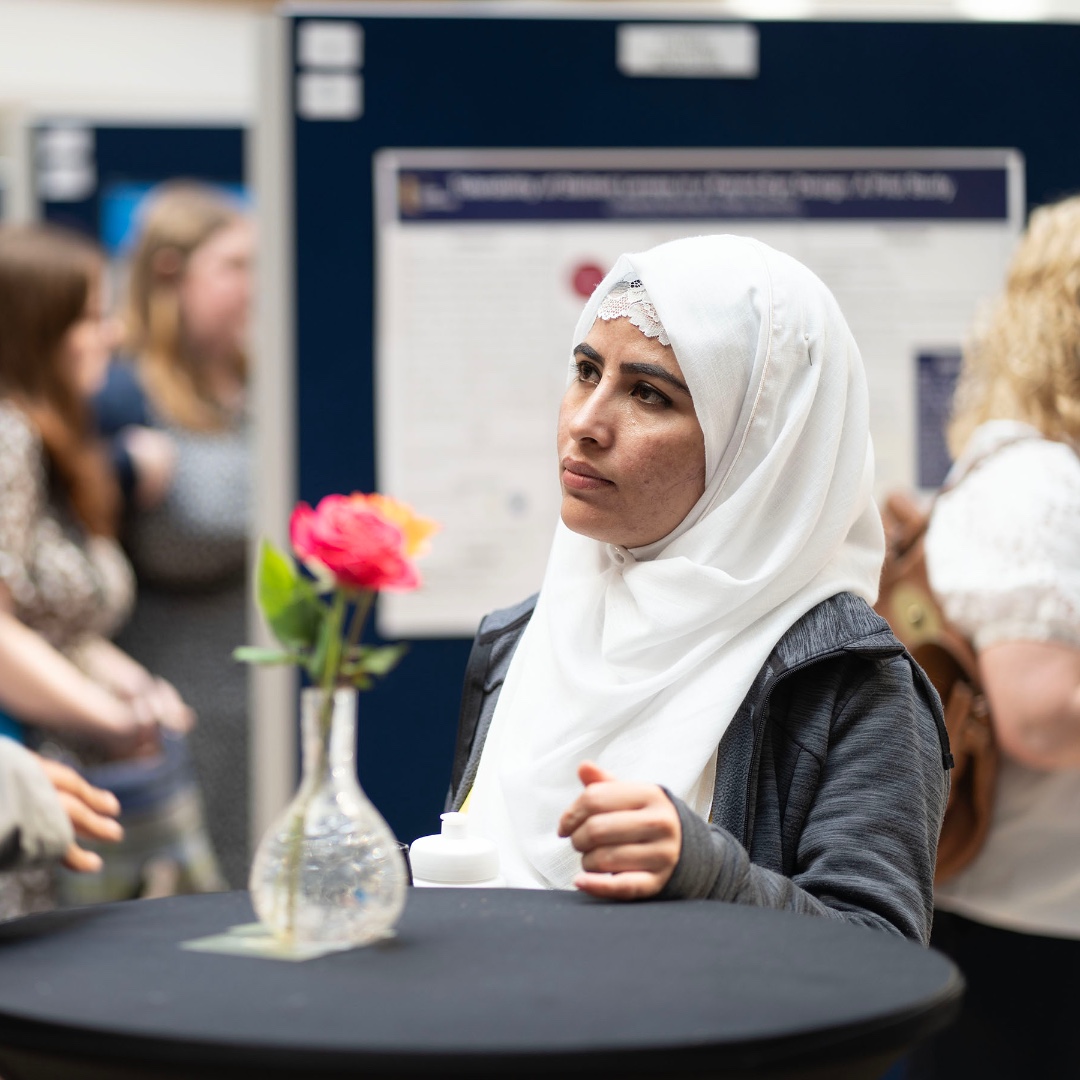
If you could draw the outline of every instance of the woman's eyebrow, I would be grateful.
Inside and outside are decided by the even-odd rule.
[[[584,341],[573,348],[573,355],[580,353],[589,359],[598,363],[603,364],[604,360],[603,356]]]
[[[639,374],[665,381],[687,395],[691,397],[689,389],[686,384],[662,367],[654,364],[638,362],[625,362],[620,365],[620,371],[624,374]]]
[[[620,373],[625,374],[639,374],[659,379],[668,383],[687,395],[691,396],[689,389],[682,381],[659,365],[642,362],[625,362],[620,365]],[[588,359],[601,365],[604,365],[604,357],[592,347],[586,343],[582,342],[576,346],[572,352],[576,355],[580,353]]]

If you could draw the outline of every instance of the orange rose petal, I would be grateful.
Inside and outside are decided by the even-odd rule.
[[[426,553],[429,546],[427,542],[441,527],[438,523],[417,514],[405,503],[388,496],[374,493],[365,497],[369,508],[380,515],[383,519],[400,529],[404,539],[404,550],[407,557],[413,557]]]

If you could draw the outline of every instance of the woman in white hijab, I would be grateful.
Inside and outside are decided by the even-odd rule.
[[[937,698],[920,671],[872,610],[883,556],[882,526],[872,495],[873,463],[864,372],[857,347],[831,293],[804,266],[759,242],[736,236],[700,236],[621,257],[587,304],[575,331],[572,366],[557,426],[562,515],[539,596],[484,620],[470,659],[449,808],[465,808],[475,829],[495,840],[509,886],[579,888],[602,898],[711,897],[851,919],[927,941],[931,916],[933,864],[947,790],[948,750]]]

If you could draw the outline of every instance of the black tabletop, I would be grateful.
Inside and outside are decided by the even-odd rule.
[[[605,904],[576,893],[413,888],[395,937],[375,945],[297,963],[187,951],[178,944],[254,918],[245,892],[120,903],[52,912],[0,925],[0,1070],[32,1074],[17,1053],[118,1065],[146,1067],[159,1076],[172,1069],[205,1076],[514,1075],[575,1071],[635,1073],[662,1068],[664,1075],[787,1075],[853,1059],[894,1057],[953,1019],[962,993],[962,977],[946,957],[890,935],[832,920],[707,901]]]

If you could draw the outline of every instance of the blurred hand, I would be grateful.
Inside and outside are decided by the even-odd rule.
[[[165,679],[158,677],[151,677],[149,682],[129,700],[137,719],[141,724],[152,723],[181,734],[187,734],[196,724],[196,715],[193,709],[184,702],[176,688]]]
[[[77,657],[80,668],[92,678],[122,700],[129,702],[147,692],[154,680],[154,676],[144,667],[105,638],[96,637],[89,639],[81,645]]]
[[[620,781],[591,762],[582,762],[577,773],[586,789],[561,817],[558,829],[559,836],[570,838],[575,849],[581,853],[583,871],[573,882],[581,890],[597,897],[613,899],[635,899],[653,896],[660,892],[673,873],[681,851],[681,826],[675,806],[659,786]]]
[[[71,821],[77,837],[108,842],[116,842],[123,838],[123,829],[115,819],[120,814],[120,804],[112,793],[93,786],[71,767],[35,754],[36,759],[57,792],[60,802]],[[63,864],[74,871],[91,872],[99,870],[102,864],[101,857],[73,842],[63,856]]]
[[[92,714],[92,728],[84,730],[84,734],[100,745],[110,760],[123,760],[138,757],[151,756],[160,752],[160,726],[142,710],[137,710],[131,701],[122,698],[109,690],[95,686]]]
[[[165,432],[140,425],[132,425],[123,430],[121,437],[124,446],[131,458],[135,476],[135,501],[140,509],[150,509],[160,504],[168,492],[174,476],[177,454],[174,440]]]
[[[196,722],[195,713],[183,700],[174,686],[163,678],[155,676],[131,657],[104,638],[88,638],[81,644],[78,654],[79,667],[114,695],[123,711],[112,724],[117,740],[133,739],[146,743],[134,752],[152,752],[158,748],[158,726],[182,733],[188,733]]]

